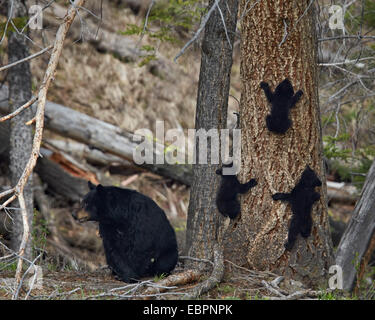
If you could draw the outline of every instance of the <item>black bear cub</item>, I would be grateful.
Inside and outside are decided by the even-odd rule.
[[[174,269],[178,258],[178,251],[175,233],[164,212],[152,199],[134,190],[109,186],[107,187],[100,185],[96,186],[89,182],[90,190],[81,203],[88,216],[86,220],[99,221],[99,231],[102,238],[107,262],[113,273],[124,282],[133,282],[141,277],[168,274]]]
[[[307,166],[297,184],[290,193],[276,193],[271,197],[275,200],[280,200],[289,202],[291,205],[291,209],[293,214],[288,233],[288,239],[284,246],[289,251],[292,249],[299,233],[304,238],[310,237],[312,226],[311,210],[314,203],[320,199],[320,194],[313,189],[322,185],[321,181],[313,170],[308,166]]]
[[[292,124],[292,122],[289,118],[289,111],[300,99],[303,93],[301,89],[294,94],[292,83],[287,78],[278,85],[273,94],[267,82],[260,82],[260,87],[263,89],[267,99],[272,106],[271,110],[271,114],[266,117],[266,121],[267,127],[270,131],[280,134],[284,134],[288,130]]]
[[[216,174],[221,175],[221,183],[217,195],[216,200],[216,204],[219,211],[223,216],[229,216],[229,218],[234,219],[240,213],[241,209],[240,204],[237,198],[237,193],[243,194],[249,191],[253,187],[257,185],[256,179],[251,179],[248,183],[241,184],[236,176],[237,175],[223,175],[223,167],[232,167],[234,165],[231,163],[229,164],[223,164],[222,168],[216,170]]]

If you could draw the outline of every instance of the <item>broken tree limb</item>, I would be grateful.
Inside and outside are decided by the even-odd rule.
[[[87,180],[94,180],[93,182],[98,183],[92,173],[80,175],[74,175],[73,170],[68,170],[53,158],[57,156],[61,158],[61,155],[53,153],[48,150],[42,148],[41,151],[42,157],[39,159],[35,170],[46,184],[47,183],[50,190],[72,201],[80,201],[84,195],[88,192]]]
[[[132,133],[115,126],[59,104],[47,101],[45,111],[45,124],[46,128],[61,135],[84,143],[92,147],[128,160],[133,162],[133,153],[140,143],[134,141],[137,136]],[[144,168],[154,173],[177,181],[190,186],[192,179],[192,172],[191,165],[183,164],[174,165],[166,164],[143,164],[138,166]],[[6,113],[8,109],[7,103],[8,91],[8,87],[4,86],[0,90],[0,113]],[[153,150],[153,156],[155,160],[157,155],[156,147]],[[35,111],[35,104],[31,107]],[[143,138],[138,139],[140,142]]]
[[[343,289],[350,291],[353,289],[357,275],[357,269],[369,248],[371,240],[375,232],[375,161],[374,161],[367,175],[360,198],[356,205],[353,215],[343,236],[338,247],[336,255],[336,264],[342,267],[343,274]]]

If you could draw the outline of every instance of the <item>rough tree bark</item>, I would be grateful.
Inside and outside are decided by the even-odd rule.
[[[326,180],[322,158],[322,139],[317,87],[317,44],[315,32],[315,19],[313,6],[309,7],[310,0],[274,1],[260,1],[248,11],[247,1],[243,0],[240,7],[241,15],[245,9],[241,31],[241,74],[243,85],[240,108],[242,135],[242,156],[241,183],[253,177],[257,177],[258,185],[252,191],[242,197],[241,217],[227,229],[225,244],[225,257],[237,264],[258,270],[272,270],[301,281],[308,285],[314,285],[323,279],[333,261],[326,202]],[[300,235],[291,253],[285,250],[284,243],[286,241],[291,213],[290,205],[279,201],[273,201],[271,195],[278,192],[290,192],[298,181],[307,164],[314,169],[323,182],[323,187],[315,189],[321,193],[320,201],[315,203],[312,211],[313,227],[311,236],[305,240]],[[260,86],[261,81],[269,82],[272,91],[285,77],[290,79],[296,91],[302,89],[304,93],[300,101],[291,111],[292,127],[282,136],[268,131],[265,119],[270,110],[270,106]],[[285,40],[285,23],[287,23],[288,36]]]
[[[32,147],[32,127],[24,124],[32,118],[31,110],[26,110],[10,120],[10,167],[12,184],[15,185],[21,176],[30,156]],[[19,107],[31,99],[31,75],[29,62],[24,62],[9,69],[8,77],[9,89],[9,113],[14,111]],[[25,36],[19,35],[15,32],[10,32],[8,39],[8,62],[12,63],[29,56],[29,52]],[[23,231],[23,226],[22,217],[20,211],[16,210],[12,213],[13,219],[11,242],[11,246],[13,250],[18,251],[22,239]],[[29,224],[31,226],[33,211],[32,177],[31,174],[29,180],[24,189],[24,194]],[[28,11],[24,1],[18,0],[13,0],[12,18],[27,16]],[[26,258],[31,258],[31,243],[29,242],[24,253]],[[8,17],[11,9],[11,2],[8,2]],[[18,206],[15,201],[15,206]]]
[[[211,129],[225,129],[227,120],[227,107],[230,83],[230,75],[232,63],[232,48],[237,19],[238,1],[233,0],[219,2],[225,21],[227,31],[231,44],[229,44],[219,11],[215,9],[206,24],[201,53],[201,64],[198,91],[195,130],[203,129],[207,131]],[[193,180],[191,188],[187,224],[186,251],[189,256],[208,259],[212,260],[214,255],[213,249],[222,236],[223,230],[222,226],[223,218],[218,212],[215,203],[216,193],[219,182],[219,176],[215,174],[218,164],[201,164],[197,163],[193,169]],[[211,155],[211,145],[207,143],[207,154]],[[209,7],[213,6],[214,0],[209,1]],[[199,152],[197,145],[197,160]]]
[[[350,221],[342,237],[336,253],[336,263],[342,267],[343,273],[343,286],[344,290],[352,290],[356,280],[358,269],[363,263],[367,263],[369,261],[362,261],[369,248],[371,241],[375,236],[375,161],[374,161],[367,175],[366,180],[361,193],[360,199],[357,203]]]

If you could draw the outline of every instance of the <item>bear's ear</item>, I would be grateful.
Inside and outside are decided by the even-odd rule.
[[[222,175],[222,169],[220,168],[221,169],[217,169],[216,172],[217,175]]]
[[[102,192],[104,189],[104,187],[100,184],[99,183],[96,187],[96,189],[98,192]]]
[[[90,182],[92,181],[88,181],[88,186],[90,190],[92,190],[96,188],[96,186],[92,183]]]

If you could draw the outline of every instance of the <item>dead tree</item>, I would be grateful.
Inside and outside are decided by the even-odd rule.
[[[363,259],[369,249],[372,240],[375,234],[375,161],[374,161],[367,175],[360,198],[356,205],[351,219],[340,241],[336,254],[336,264],[342,267],[343,275],[343,289],[351,291],[354,287],[361,264],[366,263]]]

